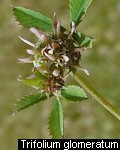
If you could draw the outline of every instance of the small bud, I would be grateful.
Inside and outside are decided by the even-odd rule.
[[[59,69],[55,69],[52,74],[55,76],[58,76],[60,74],[60,70]]]
[[[53,55],[53,49],[51,49],[47,52],[52,55]]]

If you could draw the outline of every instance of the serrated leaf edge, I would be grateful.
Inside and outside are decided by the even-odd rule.
[[[82,102],[89,99],[89,98],[84,89],[78,86],[74,85],[70,85],[61,89],[63,89],[63,90],[68,88],[69,87],[76,87],[81,88],[82,91],[83,89],[83,93],[84,91],[87,97],[83,99],[79,100],[81,101],[75,100],[76,101],[68,100],[64,97],[62,95],[60,90],[60,97],[61,97],[66,101],[68,101],[72,103],[77,103]]]
[[[50,127],[50,120],[51,114],[53,110],[56,103],[55,101],[55,103],[50,113],[49,112],[48,123],[47,122],[48,126],[49,135],[52,136],[51,130]],[[63,138],[64,134],[64,122],[63,125],[63,131],[61,131],[62,135]],[[62,115],[63,113],[63,107],[62,109]],[[63,116],[63,122],[64,120],[64,114]],[[61,101],[60,98],[59,100]],[[56,99],[57,101],[57,98]],[[62,106],[62,103],[61,104]]]
[[[18,103],[24,99],[26,97],[36,95],[38,94],[29,94],[31,95],[26,95],[19,99],[17,99],[17,101],[14,105],[13,112],[12,116],[15,116],[17,112],[18,112],[26,108],[33,106],[35,104],[40,103],[38,102],[34,103],[30,105],[29,106],[19,110],[16,110],[15,106],[16,107],[17,104],[18,106]],[[45,100],[49,99],[48,98],[47,94],[46,96],[46,99]],[[53,96],[54,95],[50,95],[49,98]],[[43,99],[42,101],[44,101]],[[37,100],[36,99],[36,101],[37,101]]]

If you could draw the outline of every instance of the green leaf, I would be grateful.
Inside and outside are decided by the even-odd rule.
[[[63,111],[61,102],[59,98],[58,99],[57,97],[56,102],[52,111],[50,115],[49,122],[49,129],[53,139],[59,139],[63,138]]]
[[[46,78],[46,76],[44,75],[35,68],[34,69],[34,73],[36,76],[37,77],[43,80],[47,79]]]
[[[14,6],[16,7],[13,7],[14,14],[18,22],[20,22],[20,24],[27,28],[34,27],[35,27],[41,30],[46,31],[51,31],[53,30],[52,25],[52,20],[40,13],[23,7]]]
[[[82,33],[78,31],[74,32],[76,33],[73,33],[73,38],[77,43],[80,47],[91,48],[92,48],[92,45],[95,40],[96,39],[90,38],[92,37],[87,36]]]
[[[67,87],[66,88],[61,90],[61,94],[66,100],[76,102],[77,101],[81,101],[87,99],[87,96],[83,89],[77,86],[71,85]]]
[[[15,106],[15,112],[17,112],[30,106],[34,104],[42,101],[47,99],[47,96],[44,94],[35,94],[33,95],[29,95],[22,98],[21,98]]]
[[[77,27],[78,25],[83,19],[86,13],[88,8],[90,5],[92,1],[93,0],[69,0],[69,4],[70,10],[71,21],[74,21],[76,25]]]
[[[43,79],[39,77],[35,77],[31,78],[30,77],[23,79],[19,79],[19,81],[23,82],[25,85],[36,88],[37,90],[38,88],[39,90],[40,86],[41,88],[44,83],[45,82],[44,79]]]

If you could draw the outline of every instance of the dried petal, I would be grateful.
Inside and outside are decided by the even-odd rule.
[[[57,38],[60,38],[61,37],[61,33],[60,28],[61,30],[61,23],[62,22],[58,21],[57,26]]]
[[[33,55],[37,55],[39,53],[38,50],[34,50],[28,49],[26,50],[28,54]]]
[[[45,47],[41,50],[41,54],[44,55],[45,50],[48,48],[47,46]]]
[[[36,77],[33,73],[32,75],[29,76],[25,79],[32,79]]]
[[[75,67],[75,68],[84,72],[85,74],[90,75],[88,70],[80,67],[79,65],[79,67]]]
[[[18,59],[19,61],[19,63],[33,63],[34,59],[35,58],[29,57],[28,58]]]
[[[44,52],[45,56],[47,56],[50,60],[55,61],[56,59],[54,58],[56,57],[45,52],[45,54]]]
[[[57,20],[56,13],[54,13],[53,20],[54,32],[55,36],[57,32],[57,25],[58,21]]]
[[[42,32],[33,27],[32,28],[31,26],[30,31],[33,33],[40,39],[42,34],[44,34]]]
[[[71,31],[69,35],[69,37],[70,39],[75,30],[76,24],[75,26],[75,22],[72,22],[71,27]]]
[[[86,69],[81,69],[88,75],[90,75],[88,70]]]
[[[22,41],[29,45],[33,47],[36,47],[34,46],[36,45],[31,42],[22,38],[23,37],[18,36]]]

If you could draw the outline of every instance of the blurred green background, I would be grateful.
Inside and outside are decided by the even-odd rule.
[[[62,22],[65,27],[69,28],[69,17],[68,0],[61,1],[59,0],[11,0],[10,1],[0,0],[0,70],[0,137],[1,141],[0,144],[0,148],[4,150],[17,150],[17,138],[51,138],[48,132],[47,124],[49,115],[52,109],[54,101],[45,101],[20,112],[14,117],[12,117],[13,109],[14,105],[18,99],[27,94],[35,93],[36,91],[18,82],[17,78],[20,74],[24,76],[29,75],[30,71],[30,66],[23,64],[18,64],[18,58],[22,57],[27,56],[25,50],[28,47],[23,43],[22,43],[18,37],[19,35],[26,39],[32,40],[36,40],[35,36],[26,29],[25,29],[16,22],[10,5],[17,5],[26,7],[35,10],[39,11],[48,16],[52,18],[54,12],[56,12],[58,17]],[[81,24],[77,29],[95,38],[96,40],[92,49],[83,52],[81,64],[85,68],[87,68],[90,72],[90,76],[83,75],[94,88],[108,99],[110,103],[120,110],[120,40],[120,0],[94,0],[84,20]],[[65,138],[120,138],[120,121],[113,116],[106,110],[95,100],[89,100],[81,103],[71,103],[63,101],[64,115],[64,122]],[[77,84],[73,79],[69,78],[68,77],[67,84]]]

